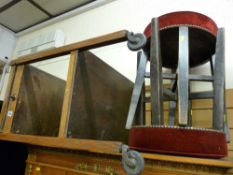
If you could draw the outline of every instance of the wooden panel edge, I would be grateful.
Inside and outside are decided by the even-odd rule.
[[[94,140],[82,139],[62,138],[52,137],[38,136],[24,135],[8,133],[0,133],[0,140],[9,141],[27,144],[31,145],[48,147],[53,148],[68,149],[73,150],[77,150],[90,152],[97,153],[115,155],[120,155],[119,151],[120,147],[122,144],[121,142],[113,141],[106,141]]]

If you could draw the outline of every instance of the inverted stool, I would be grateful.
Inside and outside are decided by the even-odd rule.
[[[227,155],[227,148],[226,139],[224,131],[228,134],[228,128],[226,120],[225,100],[224,48],[224,29],[219,29],[213,20],[203,14],[192,12],[183,11],[166,14],[152,20],[151,24],[147,26],[144,33],[147,41],[143,43],[144,37],[137,35],[129,34],[129,41],[128,45],[131,50],[136,50],[133,46],[141,40],[141,50],[138,54],[139,61],[137,74],[130,105],[126,126],[130,130],[129,145],[133,148],[144,151],[152,151],[162,153],[166,153],[210,157],[223,157]],[[213,129],[195,128],[192,127],[190,111],[190,99],[213,98]],[[151,126],[145,126],[145,113],[143,107],[146,100],[143,90],[145,76],[150,78],[151,86]],[[169,121],[169,126],[164,126],[163,111],[163,103],[165,100],[174,102],[173,107],[177,105],[178,109],[178,125],[174,126],[174,119]],[[191,93],[189,83],[191,81],[205,81],[213,83],[213,92]],[[212,72],[212,76],[200,75],[193,75],[189,73],[189,69],[205,63],[210,62]],[[173,80],[173,86],[169,89],[164,89],[162,79],[169,79]],[[162,67],[171,69],[171,73],[162,73]],[[146,72],[146,64],[150,60],[150,73]],[[135,125],[133,125],[135,115],[137,111],[142,111],[136,119]],[[214,57],[214,64],[212,57]]]

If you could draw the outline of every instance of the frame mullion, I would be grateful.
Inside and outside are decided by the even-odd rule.
[[[11,93],[10,94],[9,101],[9,105],[6,112],[5,117],[6,118],[5,121],[3,131],[5,133],[9,133],[11,130],[11,128],[15,112],[16,106],[17,104],[19,91],[23,74],[24,69],[24,65],[21,65],[16,67],[16,72],[14,81]],[[17,97],[16,98],[17,99],[12,99],[11,96]]]
[[[63,102],[62,111],[60,122],[59,132],[58,136],[61,138],[65,138],[67,134],[68,124],[70,111],[70,107],[72,98],[73,87],[74,83],[75,71],[76,71],[78,55],[78,51],[72,51],[70,55],[69,67],[68,72],[66,85]]]
[[[6,90],[4,99],[1,111],[0,118],[0,130],[4,129],[3,128],[4,123],[5,121],[6,113],[9,103],[10,94],[12,89],[12,86],[14,79],[16,71],[16,66],[12,66],[10,69],[10,73],[9,76]]]

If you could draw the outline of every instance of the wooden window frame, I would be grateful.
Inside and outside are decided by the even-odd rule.
[[[12,72],[9,81],[8,92],[4,101],[3,106],[0,117],[0,121],[3,127],[0,136],[0,140],[12,141],[34,145],[50,147],[67,149],[78,150],[82,150],[91,152],[106,153],[112,154],[114,155],[119,154],[119,149],[121,145],[121,142],[109,141],[103,141],[83,139],[75,139],[67,138],[67,127],[69,119],[69,115],[71,103],[74,79],[78,56],[78,51],[80,50],[91,49],[117,43],[123,42],[127,40],[127,30],[122,30],[112,33],[94,38],[71,44],[65,46],[36,53],[20,57],[18,59],[12,60],[10,64],[12,68]],[[14,117],[14,113],[16,108],[17,101],[17,97],[19,93],[20,86],[22,79],[24,69],[24,65],[40,61],[51,59],[55,57],[61,56],[70,54],[69,66],[68,71],[67,79],[64,96],[61,116],[60,123],[59,132],[57,137],[48,137],[42,136],[24,135],[11,133],[11,129]],[[93,144],[95,145],[93,148]]]

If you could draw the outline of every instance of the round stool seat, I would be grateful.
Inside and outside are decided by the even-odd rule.
[[[208,61],[215,52],[215,45],[217,32],[218,28],[214,21],[208,17],[202,14],[194,12],[184,11],[174,12],[163,15],[158,18],[159,27],[160,33],[160,44],[162,60],[163,67],[172,68],[176,68],[178,63],[178,52],[179,26],[189,26],[189,61],[190,67],[194,67],[202,64]],[[151,23],[146,28],[144,32],[147,38],[151,38]]]
[[[188,128],[174,127],[156,126],[152,127],[138,126],[139,127],[134,127],[130,130],[129,137],[129,146],[130,148],[145,152],[150,152],[170,154],[201,157],[219,158],[227,156],[227,144],[225,134],[222,132],[208,129]]]

